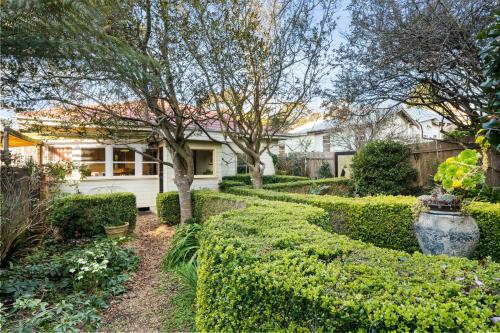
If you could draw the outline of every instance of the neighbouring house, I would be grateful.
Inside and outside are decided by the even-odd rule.
[[[439,115],[433,111],[419,108],[410,108],[405,111],[412,117],[412,118],[418,122],[421,128],[422,134],[422,141],[440,140],[444,139],[443,131],[448,133],[454,130],[455,126],[448,120]]]
[[[127,133],[128,141],[100,141],[89,138],[77,131],[63,130],[62,120],[58,118],[57,112],[24,112],[16,115],[19,131],[40,143],[35,147],[13,148],[12,151],[26,155],[31,155],[42,163],[62,161],[71,161],[78,165],[86,165],[90,171],[90,175],[84,179],[75,187],[65,186],[63,190],[69,192],[79,192],[89,194],[125,191],[134,193],[137,198],[137,206],[154,209],[157,193],[177,190],[174,180],[173,169],[133,151],[137,150],[171,163],[170,155],[162,142],[155,143],[147,142],[148,132],[143,130],[132,133]],[[190,139],[189,143],[194,155],[195,173],[192,189],[217,189],[222,177],[248,171],[244,166],[244,155],[234,153],[230,146],[237,152],[240,151],[233,142],[226,140],[222,134],[219,122],[212,122],[203,129],[213,138],[211,139],[201,131],[197,132]],[[278,154],[278,138],[271,143],[268,151],[263,154],[264,174],[269,175],[275,172],[271,154]],[[59,130],[58,136],[47,136],[47,133],[53,133],[50,128]],[[81,177],[76,169],[70,177],[76,180]],[[35,121],[38,126],[32,126]]]
[[[289,137],[284,140],[280,141],[280,154],[322,152],[353,152],[368,141],[378,139],[393,139],[408,143],[424,142],[443,138],[443,131],[448,132],[454,129],[451,123],[432,111],[412,108],[413,109],[402,110],[393,115],[390,119],[372,119],[367,121],[361,118],[360,122],[340,123],[333,120],[317,119],[289,131]]]

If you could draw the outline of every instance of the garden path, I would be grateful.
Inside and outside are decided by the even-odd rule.
[[[162,314],[168,301],[169,294],[159,290],[165,276],[161,268],[163,259],[175,229],[160,223],[156,215],[151,213],[142,214],[138,215],[134,239],[127,243],[126,246],[135,250],[140,258],[140,263],[137,271],[128,286],[127,292],[111,300],[110,305],[102,314],[103,322],[101,328],[101,332],[158,332],[163,330]]]

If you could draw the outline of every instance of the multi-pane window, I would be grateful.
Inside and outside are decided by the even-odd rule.
[[[331,146],[331,139],[330,135],[324,135],[323,138],[323,152],[330,152]]]
[[[113,148],[113,176],[131,176],[135,175],[135,152],[128,148],[122,147]]]
[[[71,161],[72,159],[72,148],[70,147],[66,147],[58,148],[54,147],[50,147],[48,148],[49,156],[49,161],[51,162],[66,161]]]
[[[213,160],[213,150],[193,150],[194,167],[195,171],[194,175],[214,175]]]
[[[105,176],[105,148],[81,148],[81,163],[87,166],[90,172],[90,176]]]
[[[249,167],[246,163],[246,156],[243,154],[237,154],[237,173],[240,174],[245,173],[249,173]]]
[[[158,149],[156,148],[148,148],[143,152],[147,155],[143,155],[143,167],[142,169],[143,175],[158,175],[158,161],[154,158],[158,158]]]

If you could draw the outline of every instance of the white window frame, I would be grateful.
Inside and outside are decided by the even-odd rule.
[[[194,178],[196,179],[211,178],[217,178],[218,176],[218,170],[216,160],[216,149],[211,147],[192,147],[191,149],[193,152],[193,160],[194,158],[194,151],[211,151],[212,153],[212,174],[208,175],[198,175],[194,174]],[[196,174],[196,169],[195,172]]]
[[[95,176],[91,175],[86,178],[99,178],[106,177],[108,174],[107,161],[107,154],[106,147],[104,146],[80,146],[78,149],[79,160],[79,164],[81,165],[96,164],[101,164],[101,162],[104,166],[104,175]],[[92,161],[82,161],[82,151],[85,149],[104,149],[104,157],[105,157],[104,161],[96,161],[98,160]],[[73,151],[75,150],[74,148]]]
[[[125,146],[117,145],[113,145],[115,146],[111,146],[111,159],[110,159],[112,174],[111,172],[112,177],[116,178],[129,177],[133,177],[137,176],[142,175],[142,155],[137,153],[133,150]],[[114,161],[114,149],[127,149],[134,153],[134,161]],[[114,165],[117,164],[134,164],[134,174],[132,175],[115,175],[114,172]]]
[[[160,172],[159,171],[160,166],[158,161],[144,161],[144,156],[140,154],[136,154],[141,156],[140,157],[141,161],[140,166],[140,173],[137,173],[141,176],[144,177],[159,176]],[[145,175],[143,174],[144,170],[143,166],[145,165],[143,164],[157,164],[157,173],[153,175]],[[148,147],[146,146],[141,149],[142,152],[147,153],[145,152],[149,149],[156,149],[153,147]],[[157,146],[156,151],[156,157],[158,157],[160,147],[159,149]],[[163,147],[160,148],[163,149]]]

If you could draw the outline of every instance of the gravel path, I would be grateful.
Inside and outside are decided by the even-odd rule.
[[[163,329],[162,314],[168,301],[168,294],[159,292],[159,287],[162,282],[160,277],[165,276],[161,271],[162,260],[165,254],[175,229],[159,223],[157,216],[151,213],[138,215],[134,239],[125,245],[136,250],[140,258],[139,267],[130,284],[127,292],[112,300],[109,307],[102,314],[103,322],[101,328],[101,332],[159,332]]]

